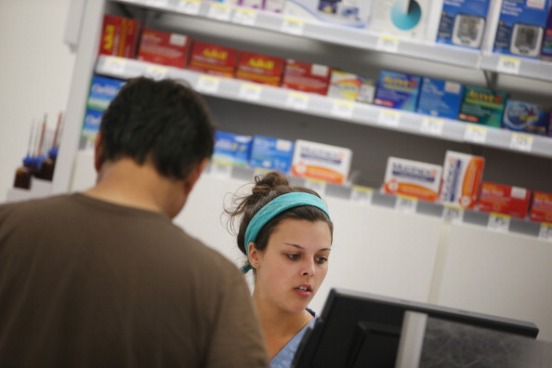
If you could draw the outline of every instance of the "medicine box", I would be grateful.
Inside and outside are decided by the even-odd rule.
[[[295,90],[323,95],[326,95],[327,93],[331,71],[327,65],[315,64],[288,59],[287,58],[282,84],[283,87]]]
[[[291,173],[296,176],[320,180],[336,184],[343,184],[348,179],[352,155],[352,151],[347,148],[320,143],[302,140],[296,140],[292,163]]]
[[[137,43],[138,41],[140,29],[140,22],[134,19],[109,15],[104,15],[101,37],[100,41],[99,54],[109,55],[128,58],[134,58],[136,54]]]
[[[438,198],[442,175],[442,166],[423,162],[393,157],[389,157],[387,163],[383,188],[383,191],[388,194],[407,196],[429,201],[434,201]]]
[[[290,140],[276,138],[264,136],[256,135],[253,140],[250,157],[250,166],[273,170],[277,170],[287,174],[290,170],[293,156],[294,142]]]
[[[501,6],[494,44],[494,51],[503,54],[512,54],[527,57],[537,57],[540,55],[541,45],[549,7],[549,0],[503,0]]]
[[[502,127],[510,130],[524,132],[541,135],[546,135],[549,123],[549,112],[537,104],[510,99],[507,102],[504,114]]]
[[[186,65],[188,51],[191,43],[190,38],[182,34],[166,32],[150,29],[144,29],[142,33],[137,59],[140,60],[168,66],[172,66],[180,68],[184,68]]]
[[[530,218],[532,221],[552,223],[552,193],[548,193],[539,191],[534,191],[533,194],[530,207]]]
[[[111,101],[115,98],[121,88],[125,83],[125,81],[96,75],[92,79],[89,94],[87,101],[87,108],[95,110],[102,111],[106,109]]]
[[[458,118],[461,120],[476,124],[485,125],[495,127],[501,127],[502,123],[502,118],[508,95],[506,92],[493,90],[485,88],[472,86],[464,86],[463,98]]]
[[[240,52],[239,59],[235,75],[237,79],[241,79],[274,86],[279,86],[281,83],[282,76],[285,65],[285,59],[265,55],[246,52]]]
[[[374,101],[376,105],[379,105],[384,107],[404,110],[409,111],[415,111],[417,106],[418,99],[420,91],[421,77],[398,72],[384,70],[380,72]]]
[[[98,131],[100,127],[102,115],[103,115],[103,111],[96,110],[88,108],[85,113],[85,115],[81,133],[81,137],[90,142],[94,142]]]
[[[420,95],[418,103],[417,112],[433,116],[454,119],[458,119],[458,114],[462,100],[463,87],[460,83],[423,77]]]
[[[367,103],[372,103],[375,92],[375,81],[372,79],[364,77],[351,73],[340,70],[332,69],[327,95],[330,97]]]
[[[451,151],[447,151],[445,157],[443,168],[443,176],[440,195],[440,201],[442,204],[462,207],[465,208],[472,208],[478,200],[483,176],[485,161],[483,157]]]
[[[282,13],[284,9],[286,2],[286,0],[264,0],[263,9],[270,12]]]
[[[439,25],[436,41],[441,43],[473,48],[479,48],[484,34],[487,16],[489,8],[489,0],[444,0]]]
[[[432,0],[401,1],[393,0],[374,0],[370,9],[369,23],[368,28],[371,32],[379,34],[414,40],[423,40],[434,41],[436,36],[439,17],[439,12],[432,8]]]
[[[484,181],[482,184],[480,196],[474,208],[479,211],[500,213],[519,218],[524,218],[527,216],[531,195],[530,190],[520,187]]]
[[[213,163],[225,165],[248,166],[252,142],[252,136],[246,135],[242,135],[221,131],[216,131],[215,136],[215,143],[214,152],[211,159]]]
[[[325,23],[361,29],[366,28],[368,24],[368,20],[373,0],[364,0],[360,1],[356,0],[286,0],[283,12],[286,16],[295,18],[304,19],[310,22]],[[267,0],[268,3],[275,0]]]
[[[237,50],[230,48],[208,43],[197,41],[192,42],[192,50],[189,63],[189,69],[199,71],[207,74],[211,74],[226,77],[233,77],[237,62],[237,58],[238,54]]]

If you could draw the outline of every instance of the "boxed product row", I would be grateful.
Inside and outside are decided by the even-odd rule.
[[[382,189],[385,193],[410,197],[430,201],[434,201],[446,205],[502,214],[522,219],[529,218],[533,221],[542,222],[552,222],[552,193],[548,193],[510,185],[483,180],[485,161],[483,157],[451,151],[447,151],[443,166],[395,157],[388,158],[384,182]]]

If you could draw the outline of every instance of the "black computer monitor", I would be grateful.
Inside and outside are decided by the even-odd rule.
[[[363,368],[367,367],[378,368],[393,368],[396,360],[405,311],[424,313],[429,317],[528,337],[536,338],[539,330],[533,323],[477,313],[440,306],[334,288],[330,291],[322,312],[312,329],[306,333],[299,347],[291,367],[300,368]]]

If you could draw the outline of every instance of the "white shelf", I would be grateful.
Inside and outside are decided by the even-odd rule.
[[[493,55],[483,55],[481,58],[480,68],[483,70],[511,75],[538,80],[546,82],[552,82],[552,62],[536,59],[522,58],[511,55],[491,54]]]
[[[208,75],[184,69],[163,66],[135,60],[109,56],[100,56],[97,61],[95,70],[97,74],[123,79],[141,76],[146,76],[156,79],[168,78],[185,80],[198,91],[204,94],[232,100],[334,119],[352,123],[392,130],[439,139],[493,147],[520,153],[552,158],[552,138],[544,137],[467,123],[455,120],[436,118],[415,113],[383,108],[375,105],[365,104],[342,100],[239,80]]]

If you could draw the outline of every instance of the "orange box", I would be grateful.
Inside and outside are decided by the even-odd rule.
[[[246,52],[240,52],[239,59],[235,75],[239,79],[275,86],[279,86],[281,83],[282,75],[285,65],[285,60],[281,58]]]
[[[474,208],[479,211],[500,213],[520,218],[525,218],[528,211],[531,195],[531,191],[525,188],[490,182],[482,182],[480,197]]]
[[[189,69],[199,71],[207,74],[211,74],[226,77],[233,77],[237,62],[238,51],[234,49],[204,42],[194,41],[193,44],[189,64]]]
[[[317,64],[313,64],[305,62],[301,62],[290,59],[287,59],[282,85],[287,88],[301,91],[326,95],[328,89],[331,70],[328,66]]]
[[[484,157],[450,151],[447,150],[443,167],[443,172],[440,199],[441,203],[466,208],[473,208],[478,199],[482,182],[485,161]]]
[[[100,43],[99,54],[103,54],[128,58],[133,58],[135,57],[139,33],[140,24],[137,20],[121,17],[109,15],[105,15],[103,22],[102,33]]]
[[[149,29],[144,29],[141,36],[140,45],[137,58],[140,60],[159,64],[181,68],[185,67],[187,59],[187,55],[190,44],[190,39],[185,35]]]
[[[532,221],[552,223],[552,193],[541,192],[539,191],[533,191],[533,197],[531,202],[530,211],[530,218]]]

